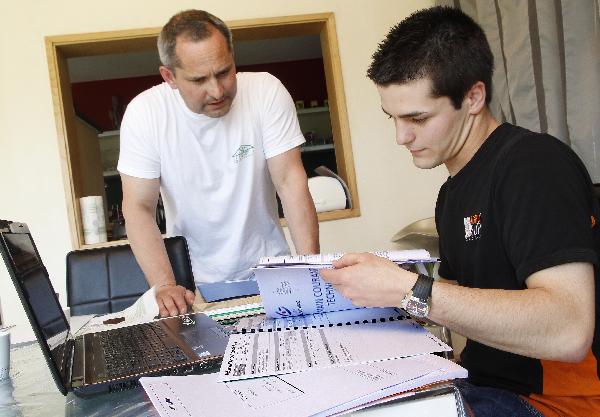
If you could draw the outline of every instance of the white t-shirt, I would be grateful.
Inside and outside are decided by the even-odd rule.
[[[121,173],[138,178],[160,178],[161,193],[165,208],[167,235],[183,235],[187,239],[196,283],[246,279],[251,275],[249,268],[255,264],[261,256],[288,254],[289,249],[279,223],[274,187],[265,161],[304,143],[292,97],[279,80],[268,73],[237,73],[237,92],[229,112],[224,117],[214,118],[194,113],[187,108],[179,92],[164,83],[146,90],[133,99],[128,106],[121,125],[118,169]]]

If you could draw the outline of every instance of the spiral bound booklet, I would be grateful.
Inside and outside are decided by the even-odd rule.
[[[287,319],[300,316],[312,316],[309,320],[309,324],[300,324],[304,326],[313,326],[313,322],[327,320],[322,314],[337,311],[359,309],[348,299],[342,296],[331,284],[324,281],[321,277],[319,271],[324,268],[332,268],[333,260],[343,257],[342,253],[330,254],[309,255],[301,256],[285,256],[261,258],[259,263],[254,269],[265,311],[266,317],[272,319]],[[410,250],[408,251],[382,251],[373,253],[397,263],[400,267],[422,273],[427,273],[439,259],[431,257],[426,250]],[[343,323],[362,319],[343,319],[344,313],[338,316],[332,324]],[[274,327],[297,327],[291,319],[286,325],[279,322],[274,323]],[[377,309],[383,314],[382,319],[390,312],[381,309]]]
[[[289,317],[275,318],[270,318],[263,314],[240,318],[238,322],[229,328],[234,333],[243,333],[266,332],[297,329],[318,328],[340,326],[401,320],[408,318],[407,314],[402,310],[398,308],[354,308],[354,309]]]

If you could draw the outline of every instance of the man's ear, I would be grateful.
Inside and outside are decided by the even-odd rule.
[[[168,83],[172,89],[177,89],[177,85],[176,85],[174,72],[172,70],[165,66],[159,66],[159,71],[164,81]]]
[[[478,114],[482,111],[486,104],[486,90],[485,85],[482,81],[478,81],[473,85],[467,93],[466,96],[469,113],[474,115]]]

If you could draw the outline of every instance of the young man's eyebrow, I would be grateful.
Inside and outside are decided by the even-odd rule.
[[[398,115],[399,118],[411,118],[423,115],[427,113],[428,112],[422,111],[413,111],[415,112],[405,113],[407,114]]]
[[[410,118],[420,116],[427,113],[428,112],[422,111],[415,111],[409,113],[398,115],[395,117],[402,118]],[[382,107],[381,106],[382,111],[387,115],[391,117],[394,117],[389,113]]]

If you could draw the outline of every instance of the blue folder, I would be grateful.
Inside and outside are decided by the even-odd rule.
[[[257,282],[253,279],[238,281],[213,283],[197,284],[197,287],[203,297],[207,302],[211,302],[235,298],[256,295],[260,294]]]

